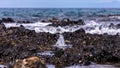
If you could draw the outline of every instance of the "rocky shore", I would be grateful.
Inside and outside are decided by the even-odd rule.
[[[33,30],[31,30],[25,29],[25,27],[21,25],[20,27],[14,27],[6,28],[4,24],[3,24],[3,20],[6,22],[14,22],[14,21],[9,19],[9,21],[8,20],[6,21],[6,20],[2,19],[2,22],[0,19],[0,64],[7,65],[8,67],[9,68],[18,68],[20,64],[20,68],[22,68],[22,66],[24,66],[23,68],[28,68],[26,67],[33,68],[46,68],[45,64],[47,63],[49,64],[53,64],[57,67],[55,68],[64,68],[64,66],[68,66],[77,64],[84,65],[89,65],[92,63],[90,62],[101,63],[108,63],[108,62],[112,63],[116,63],[120,62],[120,36],[118,35],[114,35],[102,34],[100,35],[96,34],[92,34],[86,33],[84,29],[80,29],[74,32],[66,32],[61,35],[63,35],[65,40],[65,44],[71,45],[73,46],[64,49],[53,46],[54,45],[55,45],[59,37],[59,34],[52,34],[43,32],[37,33]],[[82,20],[74,21],[70,21],[69,19],[65,19],[61,22],[63,23],[57,21],[57,19],[54,19],[49,21],[54,23],[48,26],[56,26],[75,25],[73,24],[80,25],[84,25],[84,23]],[[46,51],[48,51],[48,53],[43,53]],[[48,54],[49,53],[51,54]],[[39,66],[40,65],[42,66]]]

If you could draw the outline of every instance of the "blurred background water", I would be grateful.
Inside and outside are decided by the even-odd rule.
[[[83,17],[92,17],[101,16],[116,15],[120,15],[120,9],[111,8],[107,9],[103,8],[99,9],[101,8],[0,8],[0,17],[5,17],[20,18],[25,18],[29,19],[32,18],[42,18],[42,19],[54,17],[59,18],[68,18],[75,19]]]

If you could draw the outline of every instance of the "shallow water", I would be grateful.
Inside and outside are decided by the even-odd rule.
[[[81,67],[80,65],[73,65],[73,66],[64,67],[64,68],[119,68],[119,67],[116,67],[112,65],[99,65],[99,64],[93,64],[88,66],[84,66],[82,65]],[[57,67],[55,67],[55,65],[47,65],[48,68],[57,68]],[[58,67],[58,68],[60,68]]]
[[[68,66],[63,68],[120,68],[120,67],[114,66],[114,65],[100,65],[100,64],[93,64],[88,66],[83,66],[83,65],[73,65],[73,66]],[[47,68],[57,68],[55,65],[52,65],[52,64],[47,64],[46,66],[47,66]],[[0,65],[0,68],[9,68],[7,66],[4,66],[4,65]],[[59,67],[58,68],[59,68]]]
[[[45,19],[53,17],[62,18],[67,18],[76,19],[82,17],[87,17],[96,16],[94,17],[99,16],[115,15],[120,14],[120,9],[116,9],[112,8],[111,9],[107,8],[90,8],[92,9],[88,8],[0,8],[0,17],[8,17],[21,18],[25,18],[29,19],[34,18],[40,18],[38,19],[42,18],[46,18]],[[119,18],[118,16],[115,17]]]
[[[45,51],[37,53],[38,56],[54,56],[54,52],[52,51]]]
[[[7,68],[7,66],[1,65],[0,64],[0,68]]]

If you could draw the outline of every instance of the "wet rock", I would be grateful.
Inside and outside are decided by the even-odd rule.
[[[65,18],[61,20],[54,18],[56,19],[52,19],[52,22],[50,19],[50,23],[51,22],[53,23],[48,26],[69,26],[80,25],[84,25],[85,24],[83,20],[79,19],[81,20],[74,21],[70,20],[67,18]]]
[[[120,24],[117,24],[116,27],[117,28],[119,29],[120,28]]]
[[[51,51],[55,54],[52,56],[47,55],[45,56],[41,55],[40,57],[43,57],[46,61],[46,63],[48,63],[56,65],[56,67],[61,67],[73,65],[80,64],[88,65],[92,62],[100,63],[113,62],[120,62],[120,36],[118,35],[111,35],[105,34],[101,35],[95,34],[91,34],[85,33],[85,31],[84,29],[80,29],[72,33],[70,32],[63,33],[66,45],[67,44],[73,45],[72,47],[64,49],[60,49],[56,47],[52,46],[56,43],[59,36],[59,34],[41,33],[37,33],[33,30],[29,30],[24,28],[24,26],[16,27],[5,28],[4,24],[0,24],[1,33],[0,34],[0,62],[3,62],[8,63],[17,59],[21,59],[22,60],[17,60],[15,65],[14,68],[18,68],[22,66],[26,67],[30,67],[39,68],[39,66],[43,65],[44,68],[44,61],[41,61],[41,58],[35,57],[30,57],[32,56],[36,56],[37,53],[47,51]],[[81,24],[82,20],[76,21],[71,21],[67,19],[64,20],[64,23],[59,23],[62,21],[55,21],[58,19],[54,19],[54,21],[53,25],[57,26],[59,25],[63,26],[68,25],[78,25],[80,21],[80,26],[84,24]],[[110,28],[114,26],[112,23],[110,26]],[[31,58],[26,58],[29,57]],[[41,66],[40,68],[42,68]],[[115,26],[116,28],[116,25]],[[118,26],[119,28],[119,25]]]
[[[41,20],[41,22],[46,22],[46,20]]]
[[[14,60],[17,59],[21,59],[31,56],[40,51],[49,50],[53,50],[53,47],[50,45],[54,45],[56,42],[58,38],[58,35],[57,34],[43,33],[36,33],[35,31],[26,29],[22,26],[18,27],[11,27],[6,29],[5,32],[6,33],[1,32],[0,37],[0,59],[2,59],[2,61],[6,62],[13,61],[14,58]],[[4,25],[1,25],[1,29],[4,29]]]
[[[85,34],[85,30],[84,29],[80,29],[76,31],[75,30],[75,34]]]
[[[2,23],[0,23],[0,36],[2,36],[6,35],[6,31],[5,33],[6,30],[6,28],[5,25]]]
[[[115,28],[119,29],[120,28],[120,24],[116,24],[116,25],[112,23],[109,25],[109,28]]]
[[[112,22],[109,26],[109,28],[114,28],[115,26]]]
[[[66,22],[66,23],[70,21],[68,18],[64,18],[62,21],[62,22]]]
[[[79,54],[82,58],[81,60],[80,60],[82,64],[89,65],[91,61],[94,62],[100,63],[111,62],[117,62],[115,61],[119,62],[116,60],[120,60],[120,56],[119,58],[120,52],[119,54],[120,46],[119,48],[120,43],[118,42],[120,39],[120,37],[116,35],[112,36],[114,35],[102,35],[92,34],[88,34],[84,33],[84,30],[82,35],[81,33],[80,35],[81,31],[79,30],[77,31],[76,31],[72,33],[65,33],[63,34],[65,39],[66,40],[71,42],[67,42],[65,43],[72,44],[73,46],[73,51],[78,52]],[[77,49],[80,49],[79,53],[77,50]],[[71,56],[75,55],[74,54],[73,52]],[[68,53],[69,55],[71,54],[69,53]]]
[[[85,24],[83,20],[81,19],[80,19],[76,21],[71,21],[69,22],[73,25],[77,25],[75,24],[80,25],[84,25]]]
[[[65,52],[61,49],[57,49],[55,52],[55,57],[61,57],[64,53]]]
[[[5,30],[6,28],[4,24],[2,23],[0,23],[0,30]]]
[[[45,60],[41,58],[37,57],[31,57],[29,58],[24,59],[22,60],[16,60],[14,67],[15,68],[47,68],[45,65]]]
[[[9,22],[13,22],[15,21],[11,18],[2,18],[2,22],[8,23]]]
[[[34,54],[38,48],[37,47],[36,49],[34,45],[34,50],[31,46],[27,47],[25,47],[27,46],[22,44],[18,45],[15,41],[14,43],[11,41],[8,42],[10,43],[4,42],[4,43],[0,45],[0,50],[1,48],[0,52],[1,56],[0,57],[5,61],[3,62],[8,62],[12,60],[13,59],[19,59],[31,56],[32,54],[33,56],[33,52]],[[5,45],[5,43],[6,43],[6,44]],[[27,43],[27,45],[28,45],[28,44]],[[3,50],[3,48],[4,48],[4,49]],[[29,50],[29,48],[30,48],[30,49]],[[32,49],[31,50],[31,48],[32,48]]]
[[[17,21],[17,23],[32,23],[32,21],[26,20],[19,20],[21,21]]]
[[[54,17],[55,18],[49,19],[49,22],[56,23],[60,22],[59,21],[58,19]]]
[[[2,20],[0,20],[0,25],[2,22]]]

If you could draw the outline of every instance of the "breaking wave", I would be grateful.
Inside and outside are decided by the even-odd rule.
[[[24,24],[22,23],[23,24],[17,23],[4,23],[7,28],[12,27],[20,27],[18,26],[23,25],[26,29],[35,30],[37,33],[42,32],[48,32],[52,34],[59,33],[69,32],[73,32],[78,30],[82,28],[84,29],[86,33],[95,34],[105,34],[106,33],[110,35],[116,35],[116,34],[120,35],[120,28],[117,28],[113,26],[113,27],[114,28],[110,27],[110,23],[106,24],[106,22],[102,23],[104,22],[89,21],[85,21],[86,24],[85,25],[81,25],[67,26],[62,26],[64,27],[58,26],[59,27],[47,26],[53,23],[49,22],[45,23],[42,22],[30,23],[25,24],[24,22]]]

